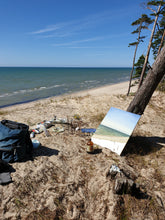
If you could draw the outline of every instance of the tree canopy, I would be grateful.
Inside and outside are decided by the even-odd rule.
[[[137,49],[140,42],[143,42],[143,40],[145,37],[146,36],[141,36],[141,33],[142,29],[147,29],[149,25],[153,22],[146,14],[142,14],[140,18],[133,22],[132,25],[134,26],[136,26],[134,25],[139,26],[131,33],[134,34],[138,33],[138,36],[137,41],[130,43],[129,46],[135,46],[133,45],[137,46],[135,48],[134,54],[133,61],[132,69],[130,75],[129,87],[128,90],[127,95],[129,95],[131,85],[132,77],[133,74],[135,61]]]

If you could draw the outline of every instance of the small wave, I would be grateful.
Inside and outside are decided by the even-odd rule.
[[[20,90],[9,93],[5,93],[0,95],[0,98],[2,98],[16,95],[21,94],[29,93],[33,92],[37,92],[38,91],[51,89],[64,86],[66,84],[61,84],[63,85],[55,85],[48,87],[43,87],[45,86],[39,87],[38,87],[31,89]]]
[[[83,82],[87,83],[95,83],[99,81],[96,80],[87,80]]]
[[[83,82],[80,82],[80,85],[81,87],[86,86],[84,87],[91,85],[97,85],[101,83],[101,81],[95,80],[87,80]]]

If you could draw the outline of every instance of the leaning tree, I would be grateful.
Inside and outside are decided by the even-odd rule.
[[[144,82],[138,90],[134,98],[127,109],[127,111],[137,114],[142,115],[146,107],[149,102],[151,97],[159,83],[165,74],[165,44],[162,49],[156,59],[154,63],[148,72],[148,73],[144,81]]]

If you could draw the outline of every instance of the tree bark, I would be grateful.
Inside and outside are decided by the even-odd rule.
[[[146,68],[148,60],[151,47],[154,34],[157,22],[159,15],[160,10],[161,8],[161,4],[160,4],[157,11],[153,27],[149,43],[147,52],[144,63],[140,78],[139,87],[137,88],[140,88],[142,84],[143,81],[144,75]]]
[[[144,81],[144,82],[140,88],[138,90],[134,98],[130,104],[127,110],[128,111],[137,114],[142,115],[146,107],[149,102],[152,95],[159,83],[165,74],[165,45],[164,45],[160,53],[157,57],[154,63],[151,68],[148,72],[147,76]]]

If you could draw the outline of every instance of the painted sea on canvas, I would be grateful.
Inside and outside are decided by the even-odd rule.
[[[139,115],[129,112],[119,109],[112,107],[111,107],[101,123],[96,130],[95,134],[92,137],[93,144],[94,143],[100,145],[100,146],[108,148],[114,152],[115,152],[120,155],[123,150],[133,131],[140,118],[140,115]]]
[[[100,124],[95,133],[96,134],[98,134],[102,136],[113,137],[129,137],[129,135],[114,129],[103,125],[101,124]]]
[[[27,102],[59,95],[73,93],[79,91],[90,89],[102,86],[109,84],[113,84],[121,82],[128,81],[130,73],[131,68],[80,68],[76,67],[74,68],[62,67],[27,67],[0,67],[0,107],[9,106],[15,104]]]

